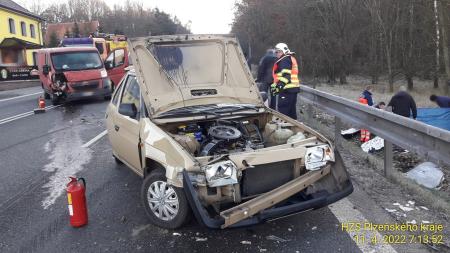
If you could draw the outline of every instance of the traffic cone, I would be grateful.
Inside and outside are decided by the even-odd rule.
[[[46,109],[45,111],[45,101],[43,97],[41,97],[43,96],[39,97],[38,102],[38,108],[34,109],[34,113],[36,114],[41,113],[45,113]]]

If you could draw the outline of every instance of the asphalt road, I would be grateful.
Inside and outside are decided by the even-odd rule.
[[[104,113],[108,102],[101,99],[93,99],[71,103],[49,110],[43,114],[13,118],[36,108],[40,87],[0,92],[0,252],[211,252],[361,252],[371,248],[356,243],[353,237],[341,229],[341,222],[353,219],[369,219],[376,208],[361,208],[360,212],[353,207],[350,201],[359,201],[358,206],[374,205],[357,188],[354,195],[358,200],[347,200],[340,205],[304,213],[248,228],[221,230],[209,230],[200,226],[194,219],[188,226],[176,231],[161,229],[150,224],[141,205],[139,194],[142,180],[123,165],[117,165],[111,155],[111,148],[106,136],[87,148],[80,147],[105,130]],[[89,214],[89,225],[77,229],[70,227],[65,188],[68,176],[85,177],[87,184],[87,195]],[[398,252],[423,252],[414,245],[407,248],[396,248]],[[377,252],[395,252],[393,248],[375,248]],[[379,211],[373,217],[387,221],[387,217]]]

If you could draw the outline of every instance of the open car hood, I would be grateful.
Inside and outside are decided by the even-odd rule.
[[[264,106],[258,90],[246,62],[239,44],[234,36],[226,35],[165,35],[130,39],[129,43],[137,77],[141,85],[143,97],[152,116],[178,108],[190,106],[213,104],[251,104],[259,106]]]

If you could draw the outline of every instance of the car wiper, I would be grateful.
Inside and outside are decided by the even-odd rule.
[[[212,111],[204,110],[180,110],[182,111],[168,112],[164,113],[154,118],[159,118],[178,117],[189,116],[208,115],[219,116],[221,115],[217,113]]]
[[[252,110],[258,112],[259,112],[259,109],[263,107],[248,105],[230,105],[232,106],[228,106],[220,108],[220,107],[216,109],[216,112],[232,112],[246,110]]]

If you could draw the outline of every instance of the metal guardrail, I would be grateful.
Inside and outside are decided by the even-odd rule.
[[[305,86],[301,86],[300,99],[312,105],[316,106],[330,114],[334,115],[336,119],[335,134],[335,139],[338,144],[340,138],[341,120],[351,123],[353,126],[367,129],[379,136],[385,140],[385,173],[388,177],[392,169],[392,143],[406,149],[435,162],[444,162],[450,165],[450,131],[448,131],[425,124],[421,122],[394,114],[390,112],[363,105],[353,101],[327,93]]]

